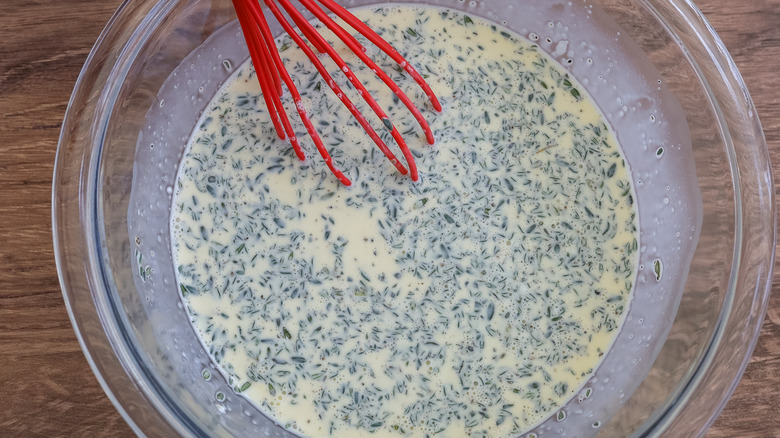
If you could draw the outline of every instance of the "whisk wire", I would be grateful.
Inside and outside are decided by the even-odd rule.
[[[403,153],[413,180],[417,180],[418,178],[416,165],[413,157],[405,141],[399,132],[390,121],[389,117],[378,104],[361,82],[354,74],[341,57],[324,39],[303,16],[298,10],[293,7],[289,0],[278,0],[299,28],[308,28],[310,32],[315,34],[314,38],[325,45],[326,52],[339,68],[352,85],[358,90],[358,93],[379,118],[382,123],[389,131]],[[344,94],[334,88],[335,82],[328,80],[329,84],[340,99]],[[397,161],[394,156],[388,156],[389,149],[387,149],[386,156],[395,164]],[[266,0],[266,4],[273,3],[273,0]],[[316,65],[319,61],[310,58]]]
[[[372,140],[376,143],[379,148],[397,169],[402,174],[406,175],[408,171],[400,162],[390,150],[345,93],[341,89],[318,58],[316,54],[310,49],[292,27],[275,4],[269,2],[269,9],[297,45],[302,49],[304,53],[310,60],[326,83],[356,119]],[[282,63],[281,58],[278,53],[274,53],[274,61],[281,66]],[[267,31],[270,36],[270,29],[264,29],[263,32]],[[254,13],[261,13],[258,8]],[[324,44],[329,48],[331,46]]]
[[[411,173],[412,180],[418,180],[418,173],[414,159],[404,139],[385,113],[337,52],[309,21],[297,10],[289,0],[264,0],[265,4],[285,31],[313,64],[325,82],[347,108],[377,146],[401,174]],[[352,182],[334,165],[333,160],[308,116],[300,95],[284,65],[265,17],[256,0],[232,0],[244,32],[263,96],[275,129],[280,138],[289,138],[297,156],[303,161],[305,156],[290,124],[280,99],[282,81],[290,92],[296,109],[308,133],[329,169],[342,184],[349,186]],[[326,12],[312,0],[300,0],[302,5],[308,10],[352,50],[390,89],[407,107],[425,132],[426,139],[432,144],[434,140],[429,126],[420,112],[400,89],[365,53],[365,48],[348,32],[328,16]],[[409,169],[405,168],[376,133],[362,114],[337,84],[312,50],[308,45],[331,58],[390,133],[402,152]],[[427,84],[408,63],[386,42],[357,18],[330,0],[318,0],[326,7],[386,53],[419,83],[436,110],[441,110],[441,106]],[[308,43],[298,34],[278,6],[277,2],[290,17]]]
[[[434,136],[427,122],[419,110],[411,101],[408,97],[388,75],[381,69],[377,65],[374,61],[365,54],[361,45],[342,27],[328,16],[313,0],[298,0],[309,10],[338,37],[347,44],[360,59],[379,77],[404,104],[413,115],[425,133],[428,144],[434,144]],[[376,36],[381,39],[382,43],[387,44],[383,38]],[[402,57],[402,63],[408,64]]]
[[[280,120],[280,115],[273,100],[273,89],[269,83],[270,79],[276,76],[268,70],[274,65],[268,62],[268,57],[266,44],[262,37],[258,38],[257,31],[257,27],[253,26],[247,21],[247,17],[238,11],[243,11],[244,5],[238,2],[234,2],[241,27],[250,34],[247,40],[248,49],[254,65],[256,66],[256,73],[263,97],[269,112],[270,117],[276,131],[281,139],[285,139],[285,131]],[[286,117],[286,114],[282,113],[281,117]],[[281,86],[277,89],[281,92]]]
[[[292,95],[296,109],[306,129],[329,169],[341,183],[347,186],[351,185],[351,181],[338,169],[334,166],[332,158],[325,147],[322,141],[307,115],[296,87],[283,65],[276,50],[270,50],[266,56],[262,50],[257,50],[257,45],[274,44],[267,22],[258,7],[259,16],[253,12],[252,2],[246,2],[241,5],[237,4],[243,0],[233,0],[237,13],[245,13],[245,18],[251,16],[256,20],[256,26],[244,20],[248,27],[241,27],[251,37],[247,39],[249,50],[255,52],[252,63],[259,62],[260,67],[255,68],[263,93],[271,96],[273,106],[267,106],[270,113],[276,112],[282,120],[284,128],[299,159],[304,160],[305,156],[300,148],[298,140],[288,121],[278,94],[267,90],[269,86],[269,78],[262,78],[261,75],[268,75],[271,69],[275,68]],[[263,90],[263,83],[266,83],[266,90]],[[247,4],[249,10],[243,9]]]
[[[424,79],[408,61],[380,36],[363,22],[333,0],[316,0],[322,3],[329,10],[348,24],[375,45],[403,68],[423,90],[436,111],[442,111],[441,104],[433,91]]]

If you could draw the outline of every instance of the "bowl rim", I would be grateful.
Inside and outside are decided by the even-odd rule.
[[[92,286],[97,283],[104,282],[104,268],[100,263],[97,223],[97,207],[89,196],[90,186],[96,186],[98,158],[93,157],[89,166],[81,165],[77,198],[79,206],[86,205],[94,224],[93,231],[83,224],[79,226],[79,237],[87,241],[88,255],[75,262],[68,258],[61,242],[66,227],[60,227],[60,222],[75,219],[60,211],[58,200],[65,195],[57,187],[69,149],[70,139],[74,134],[68,130],[77,100],[92,92],[100,95],[97,105],[107,100],[106,94],[121,83],[128,66],[120,72],[115,64],[109,68],[104,68],[95,61],[102,54],[111,53],[110,60],[116,61],[138,35],[156,23],[181,0],[144,1],[123,0],[107,22],[89,53],[77,79],[67,105],[59,137],[53,170],[51,207],[53,247],[58,278],[67,313],[79,344],[89,366],[103,391],[136,436],[147,436],[136,417],[142,417],[150,412],[132,415],[125,405],[129,402],[119,395],[108,381],[102,370],[105,360],[97,357],[91,353],[88,336],[75,309],[79,285],[69,289],[68,279],[74,275],[84,274],[80,279],[88,284],[96,313],[104,330],[111,329],[115,334],[122,331],[115,329],[117,317],[121,318],[111,298],[110,311],[104,300],[92,293]],[[138,371],[138,361],[133,361],[134,367],[119,358],[122,352],[134,351],[127,339],[122,339],[125,345],[118,345],[122,336],[112,339],[105,332],[97,342],[110,344],[115,356],[112,360],[127,373],[126,380],[138,390],[140,396],[156,408],[156,414],[162,415],[169,426],[180,434],[192,430],[184,428],[167,413],[169,407],[156,402],[149,392],[149,383]],[[124,35],[116,30],[123,18],[140,10],[147,6],[142,14],[143,20],[130,34]],[[83,147],[97,147],[98,153],[101,149],[105,123],[96,118],[89,127],[92,144]],[[100,80],[94,83],[88,79],[97,74]],[[88,159],[89,150],[81,158]]]
[[[662,409],[657,409],[634,436],[647,436],[654,433],[663,434],[673,427],[680,414],[706,383],[708,371],[714,366],[730,320],[740,280],[749,280],[740,277],[740,267],[745,259],[745,213],[744,204],[749,202],[746,198],[764,195],[767,199],[762,205],[768,205],[769,238],[770,255],[764,262],[768,267],[763,278],[757,278],[750,323],[744,325],[750,328],[748,342],[737,367],[731,370],[731,379],[722,379],[727,385],[721,385],[718,403],[697,430],[697,435],[702,435],[710,428],[724,408],[736,389],[752,357],[768,307],[776,253],[777,233],[777,209],[773,187],[773,179],[767,144],[756,109],[743,78],[722,40],[699,8],[690,0],[672,0],[668,2],[692,29],[696,37],[693,42],[700,43],[709,56],[707,60],[712,62],[721,74],[720,78],[730,79],[735,98],[731,101],[743,104],[740,109],[746,112],[751,123],[754,137],[754,152],[763,156],[764,168],[759,172],[765,175],[762,193],[748,193],[749,187],[740,180],[741,170],[731,129],[723,111],[720,97],[715,95],[699,64],[691,55],[689,46],[675,29],[674,24],[652,4],[653,0],[641,0],[645,5],[675,38],[678,45],[685,51],[687,60],[703,83],[720,126],[726,146],[734,193],[734,248],[726,296],[717,319],[716,327],[701,360],[681,383]],[[737,94],[744,99],[736,99]]]
[[[116,78],[124,76],[110,66],[110,77],[99,83],[87,83],[96,58],[112,49],[117,37],[123,50],[137,38],[149,37],[145,31],[159,22],[180,0],[161,0],[148,9],[143,21],[132,33],[118,35],[117,27],[123,16],[130,13],[132,0],[124,0],[108,22],[92,49],[77,80],[66,110],[55,159],[52,192],[52,233],[58,276],[67,312],[80,346],[95,377],[114,406],[137,435],[144,436],[142,427],[125,407],[102,372],[101,360],[91,353],[86,333],[73,305],[74,295],[69,289],[68,279],[75,273],[87,273],[87,283],[92,287],[104,275],[96,239],[99,233],[85,225],[81,225],[79,236],[92,245],[88,260],[71,261],[66,254],[61,242],[66,238],[61,231],[60,222],[80,219],[66,216],[59,209],[63,193],[57,186],[67,154],[72,153],[69,148],[71,133],[66,130],[72,118],[78,117],[72,111],[76,101],[87,89],[98,90],[101,96],[118,86]],[[735,101],[749,113],[756,140],[752,153],[762,155],[766,167],[760,171],[765,177],[758,186],[763,191],[748,196],[760,196],[770,208],[765,218],[771,223],[770,252],[762,278],[755,278],[754,296],[750,322],[744,324],[749,340],[741,356],[739,366],[730,373],[734,378],[720,388],[720,401],[697,431],[702,435],[713,423],[732,395],[752,356],[768,306],[775,256],[777,213],[767,146],[755,108],[746,86],[724,44],[702,13],[690,0],[667,0],[670,5],[694,28],[696,42],[701,44],[721,73],[726,74],[735,94],[744,98]],[[700,363],[686,377],[664,406],[644,422],[634,436],[646,436],[664,433],[674,428],[673,422],[706,382],[707,372],[713,367],[730,318],[738,282],[753,280],[739,277],[739,266],[744,260],[744,216],[742,206],[745,202],[746,189],[740,181],[740,170],[729,126],[723,115],[718,97],[708,88],[718,119],[725,134],[734,190],[735,214],[734,251],[725,300],[719,314],[716,328]],[[181,434],[191,433],[200,434],[191,423],[173,412],[175,407],[160,398],[160,391],[152,390],[154,378],[143,371],[136,359],[132,365],[115,356],[128,375],[130,380],[172,429]],[[93,302],[104,329],[117,326],[115,302],[99,303],[92,292]],[[93,156],[88,170],[83,168],[80,177],[80,190],[96,184],[97,171],[96,160]],[[685,49],[687,44],[673,31],[673,27],[653,5],[657,0],[638,0],[654,14],[677,39],[677,43]],[[133,349],[128,340],[114,340],[104,333],[116,356]],[[96,119],[92,128],[97,134],[93,147],[102,148],[100,125]],[[90,205],[95,209],[93,219],[98,217],[94,203],[88,196],[78,196],[78,203]],[[687,58],[701,78],[701,70],[694,59]],[[156,3],[150,0],[142,4]]]

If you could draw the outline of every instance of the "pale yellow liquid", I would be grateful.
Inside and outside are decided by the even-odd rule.
[[[379,12],[361,8],[357,15],[384,34],[423,74],[446,106],[442,114],[426,113],[438,142],[428,148],[410,116],[394,102],[384,87],[368,73],[360,78],[387,109],[413,149],[418,151],[422,180],[416,183],[398,175],[327,89],[305,93],[305,104],[326,139],[345,139],[333,147],[337,163],[357,183],[351,188],[340,187],[308,145],[309,161],[301,166],[284,142],[275,140],[261,102],[243,107],[235,103],[260,92],[249,65],[217,95],[204,118],[213,120],[195,132],[178,180],[173,215],[174,246],[185,303],[205,345],[237,390],[291,430],[311,437],[470,436],[511,437],[551,415],[580,389],[610,347],[630,298],[635,272],[636,225],[627,170],[615,140],[598,109],[565,71],[528,42],[507,36],[477,19],[426,8],[399,7]],[[291,49],[284,51],[302,89],[313,75],[302,55]],[[538,93],[555,94],[553,101],[516,99],[511,89],[527,78]],[[416,88],[399,73],[397,79],[408,91]],[[589,140],[596,128],[601,133],[598,144]]]

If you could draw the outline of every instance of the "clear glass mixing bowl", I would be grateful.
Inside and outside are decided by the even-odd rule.
[[[140,435],[229,436],[292,436],[235,393],[215,369],[198,341],[179,302],[170,254],[168,226],[170,190],[181,153],[204,105],[231,68],[246,57],[237,43],[195,84],[188,78],[200,58],[211,56],[207,40],[236,37],[235,15],[229,0],[134,0],[124,2],[99,38],[77,82],[63,124],[55,170],[53,192],[53,220],[55,252],[65,303],[85,354],[103,388],[131,427]],[[696,172],[690,176],[701,196],[700,222],[690,234],[699,233],[687,275],[679,279],[681,294],[671,290],[671,309],[661,342],[640,355],[647,363],[635,385],[611,392],[608,378],[590,385],[613,410],[571,401],[565,420],[550,419],[534,432],[539,436],[659,436],[698,436],[708,429],[731,395],[750,357],[767,306],[775,249],[775,205],[768,153],[753,103],[726,49],[694,5],[682,0],[593,0],[591,12],[613,24],[618,46],[641,53],[679,104],[690,135],[690,152]],[[519,3],[436,1],[505,21],[509,27],[526,11]],[[182,88],[192,97],[188,105],[167,106],[161,90]],[[585,2],[548,2],[552,12],[584,7]],[[145,192],[133,187],[139,180],[146,184]]]

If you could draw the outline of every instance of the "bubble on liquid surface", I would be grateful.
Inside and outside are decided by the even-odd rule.
[[[568,46],[569,42],[564,40],[565,41],[561,41],[557,44],[553,53],[553,56],[561,56],[565,54],[568,50]]]

